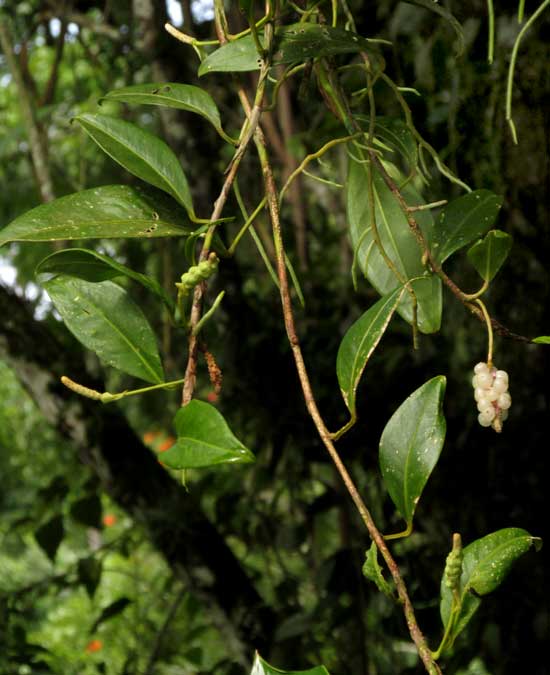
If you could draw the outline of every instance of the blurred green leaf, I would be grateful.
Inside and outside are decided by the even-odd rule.
[[[177,434],[177,442],[169,449],[161,454],[161,462],[169,468],[178,469],[206,467],[224,463],[246,463],[254,461],[254,455],[234,436],[222,415],[215,407],[207,403],[195,399],[180,409],[175,418],[175,426]]]
[[[97,495],[90,495],[72,503],[70,509],[70,514],[72,518],[81,524],[89,527],[98,528],[101,526],[101,520],[102,510],[101,501]]]
[[[540,336],[538,337],[533,339],[532,342],[540,344],[550,344],[550,336]]]
[[[94,557],[89,557],[87,558],[81,558],[78,562],[77,569],[78,579],[79,583],[83,585],[89,597],[92,599],[101,579],[102,567],[102,563]]]
[[[71,277],[57,276],[43,283],[44,287],[68,328],[83,345],[96,353],[105,364],[154,384],[162,383],[164,379],[163,370],[158,352],[155,335],[141,310],[124,290],[110,281],[92,283]]]
[[[446,385],[446,377],[438,376],[427,382],[409,396],[393,415],[387,424],[380,439],[379,458],[383,480],[393,502],[405,520],[409,528],[412,524],[413,516],[424,487],[439,458],[445,438],[446,422],[441,409]]]
[[[193,231],[181,224],[187,221],[185,214],[172,200],[153,188],[113,185],[78,192],[39,206],[21,215],[0,231],[0,246],[11,241],[46,241],[97,238],[145,238],[189,235]]]
[[[482,240],[475,243],[469,250],[467,254],[468,258],[483,279],[488,282],[493,279],[508,256],[512,246],[512,237],[503,231],[497,230],[491,230]]]
[[[502,205],[502,198],[488,190],[477,190],[452,201],[444,207],[439,216],[433,232],[432,250],[435,260],[441,264],[455,252],[482,236],[493,224]]]
[[[118,615],[124,611],[128,605],[132,604],[132,600],[127,597],[121,597],[104,608],[90,629],[91,634],[95,633],[99,626],[106,621]]]
[[[34,538],[40,547],[52,561],[54,560],[59,546],[64,536],[64,527],[62,515],[56,515],[36,529],[34,533]]]
[[[188,182],[178,159],[166,143],[156,136],[129,122],[113,117],[96,114],[85,114],[74,118],[104,152],[135,176],[148,183],[166,192],[176,199],[186,210],[191,220],[195,219],[194,208]]]
[[[455,51],[457,56],[461,56],[464,51],[464,32],[460,23],[452,13],[445,7],[433,0],[404,0],[409,4],[417,5],[437,14],[444,18],[449,24],[454,31],[457,37],[457,46]]]
[[[349,328],[343,338],[338,351],[336,367],[339,384],[345,402],[353,417],[355,417],[356,409],[355,395],[363,370],[383,335],[404,292],[404,288],[399,288],[389,294],[384,296],[371,307]]]

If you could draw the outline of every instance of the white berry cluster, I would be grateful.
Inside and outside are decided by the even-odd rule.
[[[511,405],[511,397],[508,391],[508,375],[506,371],[499,370],[481,361],[474,368],[474,376],[472,382],[475,391],[474,395],[479,412],[478,419],[479,424],[484,427],[491,427],[499,433],[502,429],[502,423],[508,416],[508,411]]]

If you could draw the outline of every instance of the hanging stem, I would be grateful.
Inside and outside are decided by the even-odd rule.
[[[480,307],[484,318],[486,323],[488,335],[488,347],[487,364],[490,369],[492,367],[493,347],[493,332],[492,323],[489,315],[485,305],[481,299],[477,298],[476,302]]]

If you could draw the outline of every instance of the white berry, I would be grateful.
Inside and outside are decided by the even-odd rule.
[[[502,430],[502,423],[508,418],[508,412],[512,402],[510,394],[508,393],[509,379],[506,371],[498,370],[487,363],[479,362],[474,368],[474,375],[472,382],[474,389],[474,395],[479,413],[478,418],[479,424],[484,427],[491,427],[499,434]]]

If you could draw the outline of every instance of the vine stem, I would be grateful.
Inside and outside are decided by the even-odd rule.
[[[288,280],[285,263],[285,252],[281,229],[278,194],[268,153],[266,141],[259,123],[254,132],[254,140],[261,165],[268,208],[272,225],[276,256],[276,267],[279,280],[281,302],[286,333],[291,347],[307,410],[353,502],[371,537],[380,551],[394,581],[399,598],[401,602],[409,631],[427,671],[431,675],[441,675],[441,671],[434,659],[416,620],[413,607],[400,571],[372,517],[339,454],[317,406],[309,378],[296,329]],[[253,111],[243,88],[239,88],[238,94],[243,108],[250,120]],[[265,68],[269,65],[264,61]]]
[[[488,335],[488,345],[487,364],[490,369],[492,367],[493,349],[493,333],[491,320],[488,312],[485,305],[481,299],[477,298],[476,302],[480,307],[484,318],[486,323]]]

